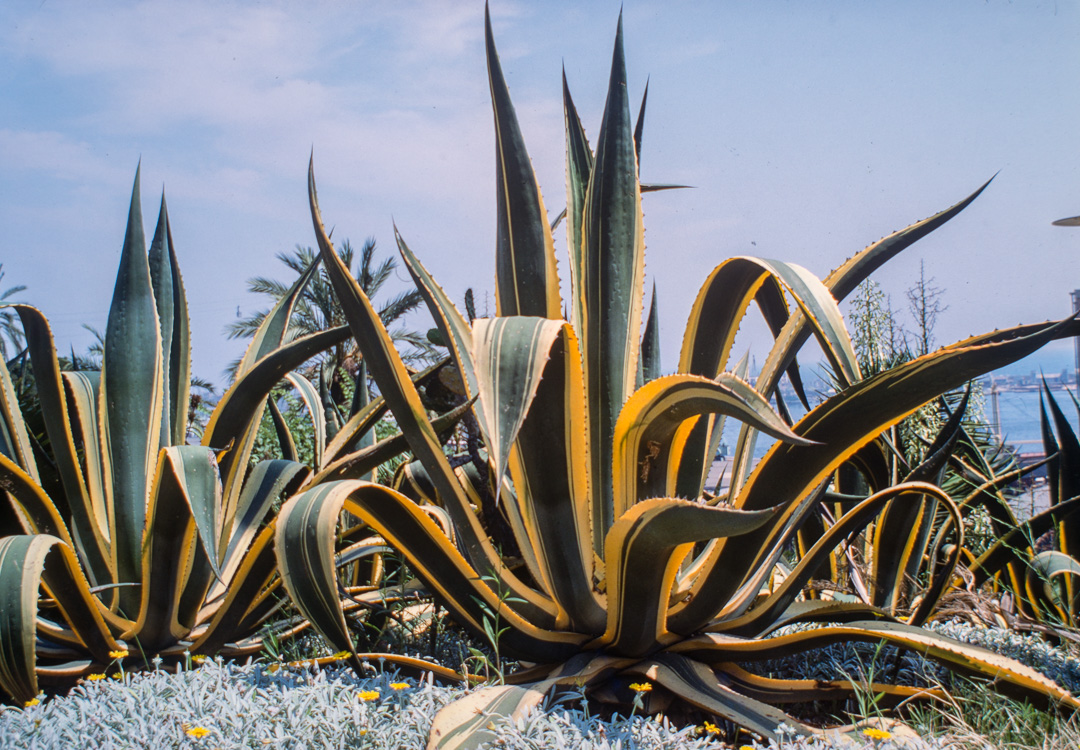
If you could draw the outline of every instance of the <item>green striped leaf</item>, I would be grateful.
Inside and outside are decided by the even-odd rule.
[[[628,656],[642,656],[669,640],[666,624],[668,604],[672,587],[684,557],[691,552],[694,543],[716,538],[736,537],[759,528],[773,519],[775,512],[770,510],[747,512],[721,507],[711,507],[673,498],[657,498],[639,503],[621,516],[608,533],[605,559],[608,591],[607,628],[598,645],[604,645],[608,652]]]
[[[163,403],[162,436],[160,447],[185,444],[186,440],[187,422],[191,376],[189,324],[186,299],[173,244],[165,199],[163,193],[156,231],[149,252],[150,272],[161,330],[163,361],[166,385]]]
[[[147,502],[161,437],[164,388],[161,334],[151,280],[144,234],[137,172],[133,189],[127,229],[105,334],[100,393],[104,448],[115,517],[113,544],[115,549],[118,582],[133,582],[139,580],[142,537],[146,521]],[[138,591],[132,588],[123,588],[120,593],[121,607],[132,613],[138,605]]]
[[[620,515],[642,499],[675,495],[675,473],[681,464],[685,444],[677,438],[693,427],[692,419],[702,414],[721,413],[736,417],[781,440],[804,442],[802,438],[793,433],[768,404],[751,386],[733,375],[724,373],[716,380],[690,375],[671,375],[654,380],[636,392],[625,404],[616,427],[614,442],[614,500],[616,510]]]
[[[592,483],[594,551],[602,555],[606,530],[614,523],[612,476],[612,438],[620,409],[635,387],[639,353],[644,281],[644,234],[634,141],[626,85],[626,73],[620,15],[614,50],[608,93],[586,196],[582,226],[583,246],[582,256],[583,326],[578,332],[584,355],[587,402],[592,443],[590,477]]]
[[[40,586],[44,581],[67,623],[87,650],[102,663],[108,663],[108,651],[121,648],[112,637],[80,568],[79,563],[71,547],[58,538],[48,535],[16,535],[0,538],[0,640],[5,646],[0,652],[0,688],[19,701],[27,701],[37,696],[38,688],[36,669],[35,632]]]
[[[566,133],[566,148],[567,242],[570,259],[570,278],[571,282],[570,321],[579,337],[584,329],[584,312],[586,304],[584,270],[584,214],[589,182],[594,163],[594,157],[589,145],[576,108],[571,97],[564,68],[562,77],[564,114]]]
[[[763,639],[747,639],[712,633],[702,635],[674,644],[669,651],[706,664],[733,662],[744,663],[768,660],[837,643],[861,642],[866,643],[885,643],[916,652],[956,672],[991,677],[995,690],[1030,700],[1036,706],[1055,705],[1061,707],[1080,708],[1080,701],[1044,675],[1010,658],[1004,657],[982,648],[963,643],[918,627],[896,623],[866,621],[840,626],[831,626]]]
[[[485,36],[488,71],[495,125],[497,214],[496,237],[496,288],[497,316],[532,316],[557,319],[562,317],[560,294],[552,237],[542,197],[525,145],[496,52],[488,11],[485,7]]]
[[[496,470],[495,480],[498,485],[505,474],[510,450],[525,419],[536,392],[553,343],[560,333],[563,322],[533,317],[498,317],[476,320],[473,325],[473,358],[476,368],[480,400],[485,404],[484,419],[480,427]]]
[[[275,546],[281,577],[296,606],[335,647],[344,651],[352,648],[341,608],[334,565],[336,526],[340,512],[347,511],[377,532],[404,557],[407,563],[457,622],[482,635],[485,613],[499,613],[500,623],[508,629],[499,640],[506,653],[536,661],[561,661],[576,653],[586,636],[542,628],[517,614],[481,577],[490,574],[473,569],[430,516],[404,495],[382,486],[356,481],[331,482],[290,498],[279,514]]]
[[[632,672],[654,681],[691,705],[745,728],[770,740],[779,740],[778,727],[784,723],[800,735],[811,735],[813,730],[779,709],[735,691],[720,681],[715,673],[705,665],[672,653],[664,653],[650,661],[634,667]]]

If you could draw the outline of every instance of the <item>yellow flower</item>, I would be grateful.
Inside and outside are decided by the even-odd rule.
[[[739,750],[755,750],[752,746],[748,745],[744,745],[740,746]]]
[[[189,736],[195,738],[201,738],[210,733],[210,730],[204,727],[198,726],[194,726],[185,730],[185,733]]]
[[[35,706],[40,704],[40,700],[36,697],[30,700],[29,700],[24,703],[24,707],[30,707]]]
[[[207,656],[199,654],[191,656],[191,661],[196,664],[202,664],[205,660]]]
[[[629,685],[630,689],[634,691],[639,693],[650,692],[653,688],[652,684],[648,682],[642,683],[632,683]]]
[[[121,659],[126,657],[129,655],[129,651],[125,649],[118,650],[114,650],[109,652],[110,658],[115,659]]]
[[[86,679],[90,681],[99,681],[105,679],[106,675],[103,673],[93,673],[88,675]]]
[[[369,730],[365,729],[360,729],[359,732],[360,735],[363,736],[367,734]]]
[[[874,728],[867,728],[862,731],[863,735],[871,739],[878,740],[883,740],[891,738],[891,733],[885,730]]]
[[[273,663],[267,668],[266,672],[270,674],[276,673],[280,668],[281,670],[281,665],[277,663]]]
[[[365,701],[371,701],[376,700],[380,697],[380,693],[375,690],[361,691],[358,696],[360,700]]]
[[[392,683],[389,686],[392,690],[397,691],[408,689],[410,686],[408,682],[398,682]]]
[[[110,675],[112,679],[117,680],[121,680],[123,676],[121,672],[115,672],[111,675]]]
[[[706,720],[703,723],[702,729],[702,733],[707,734],[719,734],[721,730],[718,726]]]
[[[336,660],[341,660],[349,658],[351,656],[351,652],[347,651],[340,651],[334,654],[330,657]]]

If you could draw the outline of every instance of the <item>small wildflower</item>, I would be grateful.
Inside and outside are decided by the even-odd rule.
[[[210,730],[204,727],[198,726],[193,726],[186,729],[185,732],[188,736],[198,739],[203,737],[210,733]]]
[[[105,679],[106,675],[103,673],[94,673],[87,675],[86,679],[90,681],[99,681]]]
[[[369,730],[365,729],[360,729],[359,732],[360,736],[363,736],[367,734]]]
[[[740,746],[739,750],[755,750],[755,748],[750,745],[744,745]]]
[[[115,680],[121,680],[123,676],[121,672],[115,672],[109,676]]]
[[[653,688],[652,684],[648,682],[642,683],[632,683],[629,685],[630,689],[638,693],[650,692]]]
[[[24,703],[24,707],[32,707],[40,704],[40,700],[36,697],[29,700]]]
[[[110,658],[115,659],[121,659],[126,657],[129,655],[129,651],[125,649],[118,650],[114,650],[109,652]]]
[[[267,674],[271,674],[275,673],[281,668],[281,664],[275,663],[269,666],[266,670]]]
[[[360,700],[365,701],[372,701],[376,700],[380,697],[380,693],[375,690],[370,690],[366,691],[361,691],[358,696]]]
[[[389,685],[392,690],[397,691],[408,689],[410,686],[408,682],[396,682]]]
[[[343,660],[348,658],[351,656],[351,652],[347,651],[340,651],[334,654],[330,657],[336,660]]]
[[[721,730],[718,726],[706,720],[703,723],[702,729],[702,733],[707,734],[719,734]]]
[[[870,727],[863,730],[862,734],[867,737],[874,740],[885,740],[892,737],[891,733],[885,730]]]
[[[201,664],[205,662],[207,656],[200,654],[191,656],[191,661],[195,664]]]

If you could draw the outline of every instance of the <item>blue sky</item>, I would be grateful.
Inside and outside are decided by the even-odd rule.
[[[22,297],[46,311],[61,348],[89,342],[81,323],[104,326],[122,239],[131,181],[140,158],[148,230],[163,185],[191,306],[196,373],[215,380],[242,348],[221,334],[227,321],[264,305],[244,290],[251,275],[281,276],[274,254],[314,242],[305,200],[307,155],[314,148],[323,214],[339,239],[375,236],[384,252],[392,248],[392,220],[452,296],[492,288],[494,268],[494,149],[483,49],[481,2],[75,2],[11,0],[0,7],[0,250],[5,286],[26,284]],[[878,273],[899,308],[923,261],[950,306],[938,325],[939,344],[998,327],[1064,316],[1079,279],[1080,230],[1050,226],[1052,220],[1080,213],[1080,5],[1069,2],[692,2],[626,0],[624,25],[632,98],[651,80],[642,165],[643,180],[692,184],[695,189],[645,196],[648,273],[660,292],[664,366],[673,369],[689,305],[711,268],[730,255],[751,254],[799,263],[821,276],[868,243],[961,199],[1000,169],[992,186],[962,215]],[[563,63],[587,131],[596,140],[619,1],[589,2],[493,2],[492,15],[502,61],[549,211],[565,204],[560,74]],[[763,334],[750,328],[745,343],[764,355]]]

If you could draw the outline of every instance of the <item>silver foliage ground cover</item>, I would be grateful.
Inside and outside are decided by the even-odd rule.
[[[207,660],[200,668],[164,670],[82,683],[69,693],[26,708],[8,708],[0,712],[0,747],[32,750],[150,748],[165,750],[169,748],[382,748],[398,750],[424,747],[432,719],[438,709],[462,695],[462,690],[381,672],[375,663],[372,676],[361,677],[347,669],[292,668],[260,663],[236,665]],[[553,748],[691,750],[721,747],[720,743],[697,727],[676,728],[664,721],[636,716],[601,720],[571,696],[516,722],[495,722],[496,746],[511,749]],[[1080,682],[1080,660],[1038,639],[995,628],[978,628],[954,623],[934,627],[949,635],[1014,656],[1074,689]],[[826,657],[808,663],[771,665],[776,669],[851,669],[867,660],[850,646],[833,646]],[[832,747],[823,741],[789,738],[781,747],[805,750]],[[885,750],[894,744],[889,740],[867,740],[863,747]],[[777,748],[773,745],[753,743],[752,748]],[[904,665],[913,672],[922,665]],[[935,746],[919,743],[914,747],[931,748]]]

